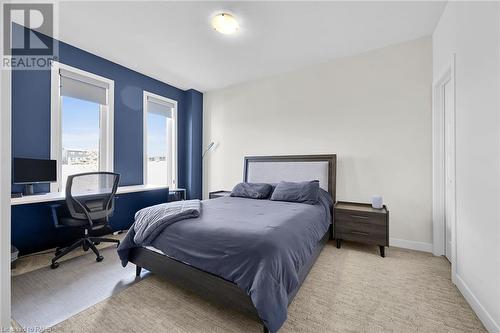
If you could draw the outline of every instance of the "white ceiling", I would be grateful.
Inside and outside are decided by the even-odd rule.
[[[183,89],[193,88],[202,91],[208,91],[253,79],[296,69],[335,58],[354,54],[431,34],[444,8],[445,2],[215,2],[211,1],[197,2],[93,2],[61,2],[59,8],[59,36],[61,40],[145,74]],[[222,11],[233,13],[240,23],[240,30],[236,35],[226,36],[211,29],[210,22],[212,15]]]

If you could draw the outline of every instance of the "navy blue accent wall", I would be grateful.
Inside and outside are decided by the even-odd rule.
[[[137,185],[143,183],[143,89],[174,100],[178,101],[178,157],[179,187],[186,187],[189,198],[201,198],[202,174],[201,152],[202,148],[202,93],[194,90],[182,90],[65,43],[54,40],[58,44],[60,62],[110,79],[114,80],[114,170],[121,174],[121,185]],[[14,157],[50,158],[50,70],[13,70],[12,77],[12,150]],[[47,184],[35,186],[38,192],[49,191]],[[13,185],[12,191],[22,191],[22,186]],[[137,61],[147,61],[147,53],[144,58]],[[51,37],[39,35],[43,39]]]
[[[186,130],[184,134],[187,148],[184,152],[186,156],[184,160],[186,161],[184,181],[187,189],[187,194],[188,198],[202,198],[202,187],[197,184],[202,181],[202,168],[197,167],[202,164],[202,131],[203,117],[202,113],[203,95],[199,92],[195,90],[188,90],[186,93],[186,104],[189,111],[186,114],[185,125],[186,123]]]
[[[12,153],[14,157],[50,158],[50,95],[51,91],[50,82],[50,71],[27,70],[23,71],[12,71]],[[36,189],[40,191],[49,191],[49,184],[37,184]],[[22,191],[22,185],[12,185],[12,191],[17,192]]]

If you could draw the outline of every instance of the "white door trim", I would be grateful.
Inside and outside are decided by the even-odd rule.
[[[449,64],[446,66],[433,84],[433,155],[433,254],[439,256],[445,254],[445,157],[445,126],[444,103],[444,87],[445,83],[450,82],[454,93],[452,109],[453,115],[453,121],[455,121],[455,56],[453,56]],[[451,223],[451,234],[452,232],[451,249],[452,280],[455,284],[457,267],[456,268],[457,256],[456,242],[457,236],[457,228],[456,213],[455,218]],[[456,165],[456,150],[453,150],[451,160],[453,164],[450,169],[452,170],[451,175],[453,186],[451,208],[456,212],[456,179],[455,175]],[[456,125],[451,127],[454,133]],[[455,132],[453,136],[455,139]]]
[[[0,166],[0,256],[0,330],[3,332],[9,332],[11,324],[11,273],[10,269],[11,263],[11,209],[10,205],[11,185],[11,116],[11,69],[0,69],[0,156],[2,159]],[[3,6],[0,10],[0,17],[3,17]],[[0,54],[3,54],[3,45],[0,48]],[[4,35],[1,27],[0,29],[0,35]]]

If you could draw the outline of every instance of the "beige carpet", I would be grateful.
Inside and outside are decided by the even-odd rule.
[[[115,245],[99,251],[104,258],[104,262],[96,262],[95,255],[83,255],[61,262],[59,268],[53,269],[47,266],[28,273],[12,277],[11,282],[12,308],[11,312],[14,319],[19,325],[27,330],[34,327],[51,327],[126,289],[139,280],[135,276],[135,269],[132,264],[123,269],[119,260]]]
[[[386,258],[380,258],[376,247],[347,243],[338,251],[331,242],[325,248],[289,309],[289,317],[280,332],[444,332],[486,332],[482,325],[450,279],[450,265],[444,258],[425,253],[394,248],[388,249]],[[153,275],[102,302],[51,328],[50,332],[242,332],[261,332],[261,326],[238,313],[208,303],[193,294],[178,288]]]

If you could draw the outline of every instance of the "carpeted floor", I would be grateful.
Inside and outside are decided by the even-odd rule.
[[[129,265],[125,268],[120,264],[115,246],[99,250],[107,262],[95,262],[95,255],[83,255],[61,262],[60,267],[56,269],[45,266],[37,270],[24,274],[12,277],[12,316],[19,325],[27,330],[34,327],[50,327],[63,321],[125,289],[137,281],[133,265]]]
[[[450,265],[444,258],[425,253],[394,248],[388,249],[386,258],[380,258],[376,247],[347,243],[337,250],[331,241],[325,248],[289,309],[289,317],[279,333],[295,332],[487,332],[450,279]],[[134,285],[51,328],[50,332],[219,332],[261,332],[260,325],[233,311],[206,302],[190,292],[178,288],[158,276],[150,275]]]

